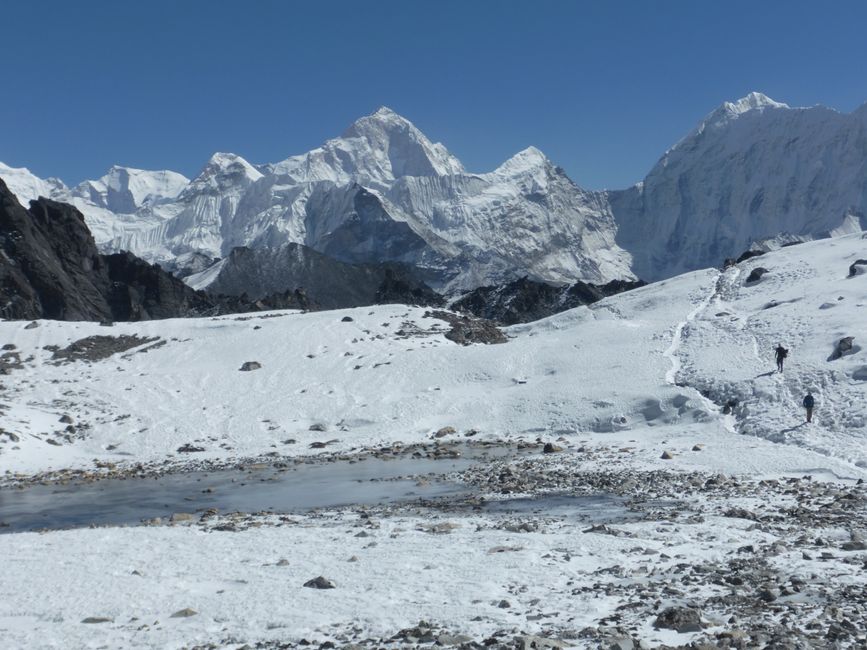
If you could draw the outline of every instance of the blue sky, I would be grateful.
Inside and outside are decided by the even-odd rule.
[[[254,162],[271,162],[308,150],[341,133],[354,120],[386,104],[415,123],[429,137],[446,145],[472,171],[488,171],[525,146],[537,145],[581,186],[595,189],[624,187],[642,179],[662,153],[718,105],[756,90],[796,107],[821,103],[847,113],[867,100],[866,2],[726,1],[406,0],[402,2],[183,0],[48,2],[41,0],[6,0],[3,10],[3,95],[0,99],[0,161],[72,183],[102,175],[113,163],[149,169],[170,168],[192,177],[215,150],[235,152]]]

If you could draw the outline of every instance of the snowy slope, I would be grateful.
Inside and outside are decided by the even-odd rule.
[[[1,444],[0,461],[7,470],[31,472],[69,466],[88,467],[95,459],[160,461],[186,443],[204,444],[207,458],[266,453],[276,445],[284,453],[300,453],[321,436],[307,427],[323,422],[342,449],[424,439],[440,427],[475,428],[489,436],[516,437],[549,434],[627,437],[648,445],[647,458],[655,458],[659,440],[701,442],[726,454],[704,454],[699,461],[730,468],[773,467],[785,448],[756,459],[736,451],[754,445],[736,432],[806,448],[830,457],[836,472],[857,472],[865,465],[866,363],[862,351],[828,362],[834,340],[853,335],[857,347],[866,340],[864,274],[847,279],[848,265],[864,255],[865,241],[856,235],[787,248],[750,261],[747,267],[761,264],[770,271],[756,286],[744,286],[745,269],[696,272],[610,298],[531,324],[508,329],[512,340],[503,345],[460,347],[442,337],[444,322],[422,317],[423,310],[394,306],[308,314],[282,313],[275,318],[228,317],[115,325],[110,331],[95,324],[47,322],[32,330],[20,323],[0,323],[0,335],[24,356],[34,356],[6,387],[0,427],[19,433],[19,444]],[[51,365],[45,345],[64,345],[91,334],[136,334],[166,341],[145,354],[127,353],[91,364]],[[58,446],[45,445],[64,412],[86,427],[83,439]],[[816,423],[802,427],[801,393],[810,387],[817,393]],[[773,376],[772,347],[779,341],[793,350],[785,374]],[[243,361],[261,361],[263,368],[252,373],[237,372]],[[737,398],[734,417],[720,415],[722,403]],[[297,438],[299,447],[282,448],[281,439]]]
[[[863,492],[853,483],[867,475],[866,273],[847,278],[849,264],[866,257],[867,241],[857,234],[777,250],[724,272],[708,270],[683,275],[507,331],[511,339],[502,345],[459,347],[441,336],[445,324],[400,305],[320,313],[277,312],[252,316],[121,324],[108,328],[89,323],[0,323],[0,339],[15,346],[24,365],[3,378],[0,426],[20,439],[0,433],[0,467],[9,475],[110,462],[130,467],[139,462],[305,455],[314,441],[336,440],[327,449],[347,451],[430,439],[439,427],[478,428],[477,438],[558,441],[565,453],[524,457],[545,476],[586,476],[610,470],[617,484],[632,484],[650,517],[596,527],[562,506],[503,516],[474,508],[380,510],[355,508],[288,516],[226,516],[215,523],[0,535],[0,632],[9,647],[50,648],[289,645],[383,638],[376,646],[405,645],[396,634],[423,621],[481,642],[501,629],[503,644],[522,634],[561,634],[578,648],[601,647],[578,632],[589,626],[608,638],[638,638],[649,648],[683,646],[703,633],[653,629],[652,621],[668,605],[700,606],[705,635],[740,635],[747,647],[760,647],[771,636],[753,627],[757,616],[811,625],[822,640],[835,612],[861,605],[863,551],[840,548],[863,531]],[[162,339],[103,360],[54,366],[45,347],[96,335],[138,334]],[[798,398],[809,387],[818,398],[814,424],[804,425]],[[774,374],[772,347],[780,341],[792,351],[783,375]],[[853,335],[855,347],[850,355],[829,361],[833,342]],[[337,583],[333,591],[306,589],[301,585],[320,574]],[[837,648],[863,648],[863,630],[858,624]],[[852,520],[833,520],[844,502],[858,508]],[[659,493],[664,481],[682,481],[685,493]],[[61,415],[70,414],[77,429],[66,441]],[[757,284],[744,282],[757,265],[769,270]],[[185,442],[206,448],[199,454],[177,454]],[[720,412],[720,401],[738,399],[732,416]],[[261,361],[258,371],[238,372],[241,362]],[[804,511],[816,512],[808,529],[801,524]],[[172,617],[188,607],[193,615]]]

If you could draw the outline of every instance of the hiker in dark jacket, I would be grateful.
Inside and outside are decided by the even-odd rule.
[[[803,398],[803,405],[806,410],[806,422],[809,423],[811,422],[812,414],[815,402],[812,394],[808,391],[807,395]]]
[[[775,354],[778,372],[783,373],[783,363],[788,354],[788,350],[779,343],[775,350]]]

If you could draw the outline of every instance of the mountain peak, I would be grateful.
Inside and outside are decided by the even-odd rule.
[[[396,117],[401,119],[405,119],[397,113],[390,108],[383,105],[374,112],[370,117],[391,118]]]
[[[762,110],[766,108],[790,108],[787,104],[777,102],[762,93],[754,91],[734,102],[726,102],[720,107],[728,112],[739,115],[750,110],[758,109]]]
[[[240,173],[247,177],[253,181],[257,180],[263,176],[256,168],[242,157],[236,154],[221,152],[215,152],[209,159],[200,173],[197,179],[204,179],[219,175]]]
[[[503,175],[514,176],[533,171],[551,164],[550,161],[543,152],[534,146],[529,146],[511,157],[499,166],[494,173]]]

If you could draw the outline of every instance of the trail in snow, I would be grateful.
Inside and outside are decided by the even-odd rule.
[[[713,284],[713,288],[685,318],[676,325],[669,348],[662,355],[670,360],[671,368],[666,372],[665,379],[667,384],[689,390],[703,404],[708,413],[715,414],[718,421],[725,430],[732,433],[736,433],[736,417],[732,414],[725,415],[720,412],[719,405],[692,386],[681,385],[677,384],[677,375],[681,368],[681,364],[678,354],[681,346],[684,329],[703,313],[713,303],[719,303],[725,288],[733,283],[740,273],[739,269],[735,267],[729,271],[719,272]]]
[[[711,302],[718,296],[719,290],[719,286],[718,281],[722,274],[720,274],[714,284],[713,289],[686,317],[685,319],[677,324],[673,333],[671,345],[663,354],[671,363],[671,368],[666,372],[665,381],[670,385],[676,385],[676,376],[681,367],[677,352],[681,345],[683,329],[708,307]]]

